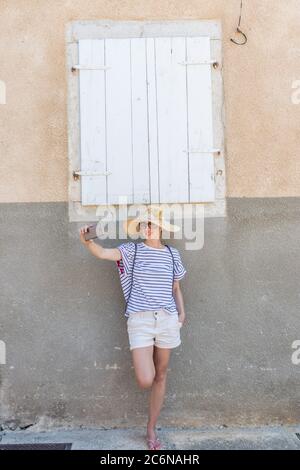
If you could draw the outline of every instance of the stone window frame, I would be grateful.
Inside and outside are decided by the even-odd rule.
[[[224,106],[222,47],[222,29],[220,20],[200,20],[137,21],[103,20],[72,21],[66,24],[66,34],[67,75],[68,95],[68,214],[70,222],[91,221],[99,220],[96,212],[98,205],[82,206],[81,201],[81,185],[80,178],[75,180],[73,172],[80,169],[80,126],[79,103],[79,71],[72,71],[72,67],[78,63],[78,40],[83,39],[92,39],[113,38],[179,36],[208,36],[211,40],[211,58],[219,64],[212,74],[213,117],[214,137],[214,147],[220,149],[220,154],[215,154],[214,158],[215,166],[215,190],[216,198],[215,202],[203,203],[192,203],[184,205],[199,205],[204,206],[204,217],[226,217],[225,143],[224,132],[225,113]],[[117,214],[122,204],[115,205]]]

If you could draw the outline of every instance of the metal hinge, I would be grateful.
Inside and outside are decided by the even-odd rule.
[[[112,68],[109,66],[104,66],[106,65],[101,66],[93,65],[80,65],[78,64],[71,67],[72,72],[74,72],[77,70],[106,70]]]
[[[211,65],[209,64],[213,65],[214,68],[216,68],[220,65],[219,64],[217,61],[213,60],[201,60],[203,61],[187,62],[189,61],[178,62],[178,64],[183,65]]]
[[[199,150],[197,149],[183,150],[183,152],[188,153],[200,153],[198,154],[207,153],[218,153],[216,154],[220,155],[221,151],[220,149],[214,148],[211,148],[207,149],[203,149]]]
[[[93,171],[73,171],[73,177],[75,180],[79,179],[80,176],[107,176],[113,173],[110,171],[105,172]]]

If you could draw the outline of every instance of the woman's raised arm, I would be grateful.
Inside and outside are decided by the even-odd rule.
[[[94,242],[94,240],[85,240],[84,233],[88,232],[87,231],[87,226],[88,225],[81,227],[79,231],[80,235],[80,240],[85,247],[95,256],[101,259],[104,259],[113,261],[117,261],[121,259],[121,254],[118,248],[105,248],[100,245],[99,244]]]

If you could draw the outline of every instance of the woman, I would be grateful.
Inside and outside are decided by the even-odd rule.
[[[170,224],[164,219],[162,209],[150,205],[142,216],[125,221],[124,228],[127,234],[131,235],[140,234],[146,242],[135,243],[131,241],[123,243],[115,248],[104,248],[92,240],[86,241],[84,237],[87,226],[80,228],[80,239],[93,255],[101,259],[116,261],[126,303],[125,314],[127,321],[127,329],[136,378],[140,388],[151,388],[149,412],[146,437],[149,450],[161,449],[161,443],[155,431],[156,425],[165,396],[167,370],[170,357],[171,350],[181,344],[180,329],[186,319],[183,298],[179,282],[186,272],[181,260],[179,252],[176,248],[163,245],[161,241],[162,230],[177,231],[180,227]]]

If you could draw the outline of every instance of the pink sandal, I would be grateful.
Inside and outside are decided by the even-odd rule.
[[[161,443],[158,437],[157,437],[154,439],[147,438],[147,443],[149,451],[150,450],[160,450],[161,448]]]

